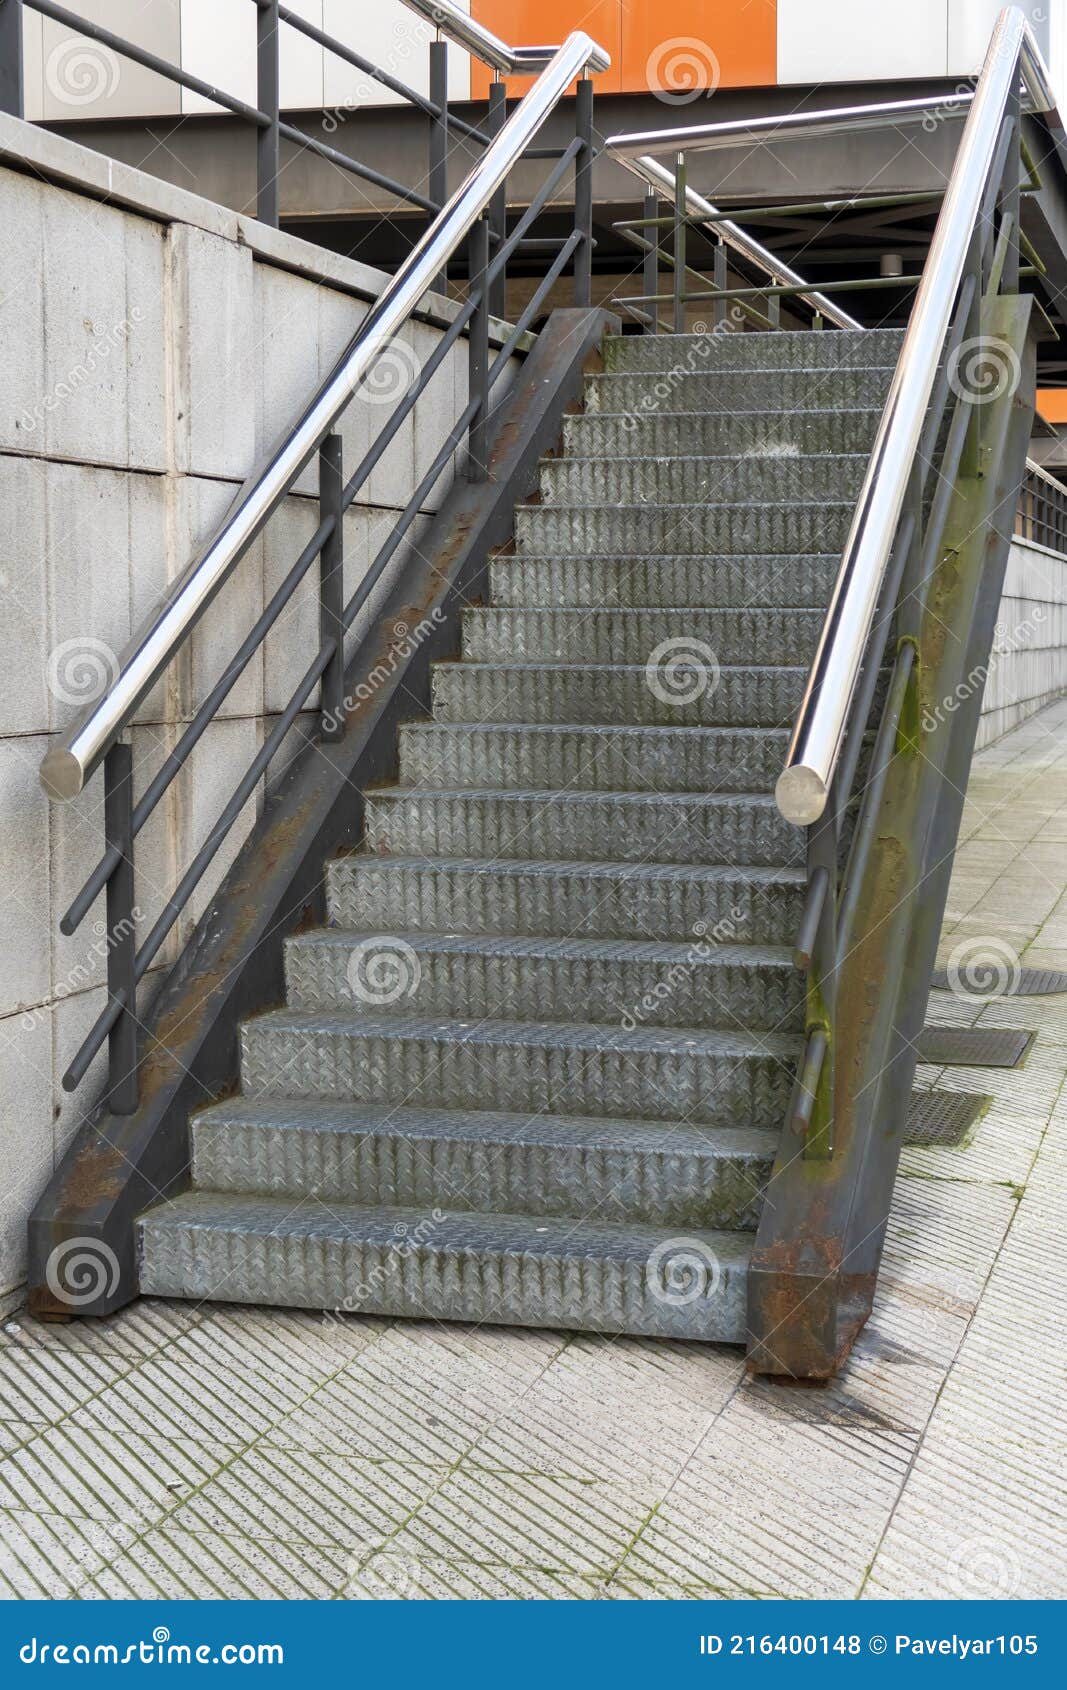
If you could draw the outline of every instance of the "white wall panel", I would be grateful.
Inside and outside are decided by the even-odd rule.
[[[948,69],[950,75],[972,76],[981,68],[992,30],[1005,0],[949,0]],[[1048,58],[1049,29],[1052,15],[1065,11],[1065,0],[1014,0],[1026,15],[1042,53]]]
[[[778,81],[782,84],[877,80],[946,74],[949,0],[894,0],[891,6],[883,0],[778,0]]]
[[[434,34],[429,25],[403,5],[401,0],[376,0],[373,5],[353,6],[352,0],[324,0],[324,29],[403,82],[421,93],[428,92],[428,45]],[[354,109],[362,105],[402,103],[400,98],[335,56],[327,53],[324,71],[325,106]],[[462,100],[470,97],[469,57],[462,48],[449,47],[449,99]],[[470,0],[461,0],[462,10],[470,11]]]

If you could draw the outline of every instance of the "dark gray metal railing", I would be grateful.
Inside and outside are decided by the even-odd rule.
[[[1021,489],[1015,529],[1017,536],[1063,554],[1067,554],[1067,487],[1036,463],[1029,460]]]
[[[136,994],[139,984],[314,689],[319,684],[321,729],[327,740],[342,734],[349,706],[344,695],[344,638],[363,610],[441,474],[467,438],[465,474],[475,482],[487,476],[491,392],[568,263],[573,265],[575,304],[589,304],[591,229],[592,94],[589,72],[607,68],[608,56],[586,35],[577,31],[552,53],[540,75],[383,291],[322,386],[245,484],[223,522],[126,649],[110,686],[50,748],[42,764],[42,782],[53,801],[79,793],[98,766],[104,769],[105,853],[60,921],[64,934],[74,933],[103,889],[107,891],[108,1003],[63,1076],[64,1088],[75,1088],[106,1039],[109,1043],[109,1105],[115,1113],[131,1113],[138,1102]],[[134,948],[134,848],[139,834],[315,560],[319,560],[320,642],[297,686],[150,930]],[[131,753],[124,736],[140,703],[180,650],[219,589],[314,455],[319,465],[319,523],[314,533],[136,803],[133,799]],[[468,337],[469,397],[352,597],[342,602],[342,518],[456,343]],[[348,479],[344,478],[337,419],[463,242],[468,243],[468,292],[415,380]],[[557,188],[571,170],[575,175],[575,222],[494,358],[490,359],[490,307],[509,260]],[[543,150],[555,161],[522,215],[491,252],[491,222],[500,187],[577,77],[579,133],[566,147]]]
[[[450,137],[457,136],[476,147],[487,147],[502,125],[506,112],[505,73],[529,75],[544,69],[556,47],[511,48],[448,0],[402,0],[437,32],[428,45],[428,93],[421,92],[277,0],[248,0],[256,9],[256,104],[247,102],[53,0],[0,0],[0,110],[22,118],[25,113],[23,15],[25,7],[186,89],[209,100],[254,129],[256,142],[256,218],[276,228],[279,222],[278,188],[281,141],[300,147],[432,217],[445,203]],[[285,120],[280,106],[280,49],[283,30],[290,30],[309,39],[425,115],[429,124],[426,188],[402,182]],[[493,71],[484,130],[449,108],[446,58],[450,40]],[[494,246],[503,238],[506,220],[503,189],[493,203],[489,235]],[[500,271],[494,291],[494,310],[502,311],[504,274]],[[558,156],[558,149],[545,149],[541,156]],[[589,114],[578,110],[579,125]]]

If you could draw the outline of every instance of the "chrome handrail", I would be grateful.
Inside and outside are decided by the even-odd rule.
[[[39,775],[50,798],[67,799],[79,793],[249,546],[254,541],[385,348],[405,324],[528,147],[533,137],[575,79],[585,71],[611,62],[589,35],[579,31],[567,37],[461,185],[457,188],[380,295],[316,394],[243,484],[224,520],[170,589],[161,606],[148,618],[120,657],[117,674],[105,693],[85,709],[44,756]]]
[[[450,0],[402,0],[405,5],[432,25],[443,36],[466,49],[470,54],[492,69],[505,74],[532,75],[544,69],[558,50],[555,45],[510,47]],[[594,44],[594,52],[586,67],[593,72],[600,72],[610,67],[610,55]]]
[[[1056,105],[1047,70],[1021,10],[1008,6],[998,17],[960,142],[842,556],[842,560],[775,795],[780,814],[794,825],[816,822],[825,809],[846,729],[938,368],[1010,98],[1016,93],[1023,72],[1036,110],[1047,111]]]
[[[851,130],[891,127],[903,121],[921,120],[933,111],[946,116],[965,115],[974,97],[970,89],[941,97],[930,97],[741,119],[615,135],[605,139],[605,149],[621,160],[668,151],[708,151],[764,142],[769,136],[787,138],[793,134],[807,140],[837,134],[844,120]]]
[[[714,223],[714,229],[726,245],[763,270],[775,284],[803,289],[799,296],[813,309],[841,329],[860,330],[864,325],[815,288],[808,289],[804,278],[779,257],[766,248],[737,223],[724,218],[715,205],[686,184],[685,194],[687,215]],[[674,201],[677,190],[676,180],[672,172],[650,156],[633,157],[619,156],[620,163],[655,191]],[[615,141],[627,137],[617,137],[605,143],[605,151],[611,150]]]

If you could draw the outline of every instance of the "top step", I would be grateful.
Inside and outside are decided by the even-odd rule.
[[[904,336],[904,330],[880,329],[860,331],[844,331],[712,332],[697,334],[646,334],[608,337],[603,346],[605,369],[611,372],[697,372],[704,368],[720,370],[853,369],[892,368],[896,363]]]

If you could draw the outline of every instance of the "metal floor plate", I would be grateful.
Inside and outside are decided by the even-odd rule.
[[[938,1066],[952,1066],[1014,1068],[1020,1065],[1034,1037],[1033,1032],[1025,1029],[1008,1029],[927,1025],[918,1039],[919,1061]]]
[[[1005,981],[997,969],[990,969],[989,989],[984,992],[979,984],[972,985],[968,983],[966,995],[971,998],[987,996],[992,997],[1043,995],[1067,992],[1067,973],[1055,970],[1024,967],[1015,972]],[[931,979],[931,987],[940,990],[953,990],[947,969],[935,969]]]
[[[913,1146],[957,1147],[965,1141],[970,1130],[991,1102],[989,1095],[941,1091],[913,1092],[905,1137],[906,1144]]]

